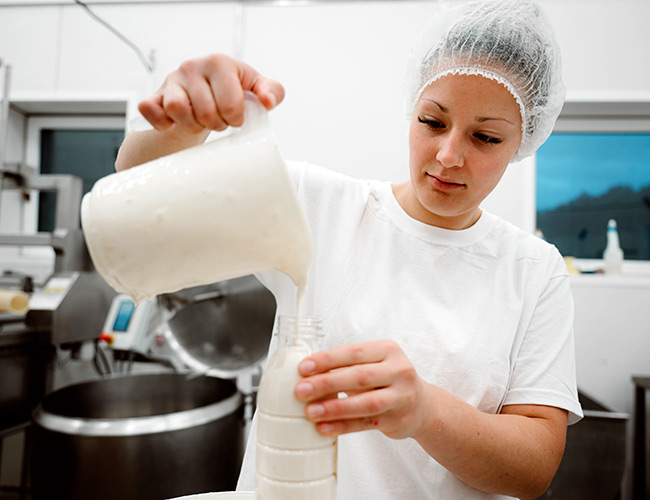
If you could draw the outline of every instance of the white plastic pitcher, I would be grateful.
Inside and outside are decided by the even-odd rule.
[[[98,271],[116,291],[128,294],[136,301],[194,286],[203,285],[268,269],[277,269],[289,275],[297,285],[304,281],[311,257],[311,241],[307,223],[269,123],[266,110],[252,93],[245,92],[245,125],[227,136],[100,179],[82,200],[81,213],[82,225],[91,257]]]

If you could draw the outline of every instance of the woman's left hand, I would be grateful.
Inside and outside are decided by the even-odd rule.
[[[318,431],[326,435],[335,435],[371,429],[379,430],[390,438],[401,439],[417,435],[423,427],[428,410],[427,384],[417,374],[414,367],[397,343],[385,340],[339,346],[330,350],[316,353],[304,359],[298,369],[304,378],[294,387],[297,398],[306,402],[306,417],[317,424]],[[338,393],[346,393],[347,397],[338,398]]]

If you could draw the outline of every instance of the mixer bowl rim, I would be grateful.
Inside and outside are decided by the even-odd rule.
[[[139,417],[115,418],[82,418],[57,415],[44,410],[41,403],[36,407],[33,413],[33,419],[35,423],[48,430],[61,433],[74,435],[104,437],[144,435],[177,431],[203,425],[222,418],[235,412],[243,403],[243,395],[238,391],[217,402],[201,407],[170,413]]]

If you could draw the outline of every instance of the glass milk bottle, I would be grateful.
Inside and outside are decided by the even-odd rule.
[[[256,461],[256,500],[336,500],[336,438],[323,436],[316,429],[316,425],[305,418],[305,404],[295,397],[294,388],[301,378],[297,367],[303,359],[319,348],[318,341],[322,338],[320,318],[280,316],[278,324],[277,334],[277,350],[268,363],[261,380],[257,399],[258,423]]]

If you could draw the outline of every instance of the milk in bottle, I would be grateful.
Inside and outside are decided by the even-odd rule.
[[[261,380],[258,395],[258,423],[256,461],[256,500],[336,500],[336,438],[323,436],[316,429],[315,424],[305,418],[305,405],[294,396],[294,388],[301,378],[298,371],[298,364],[316,348],[316,342],[320,336],[321,324],[320,319],[311,317],[298,318],[281,316],[278,324],[277,351],[271,358]]]

